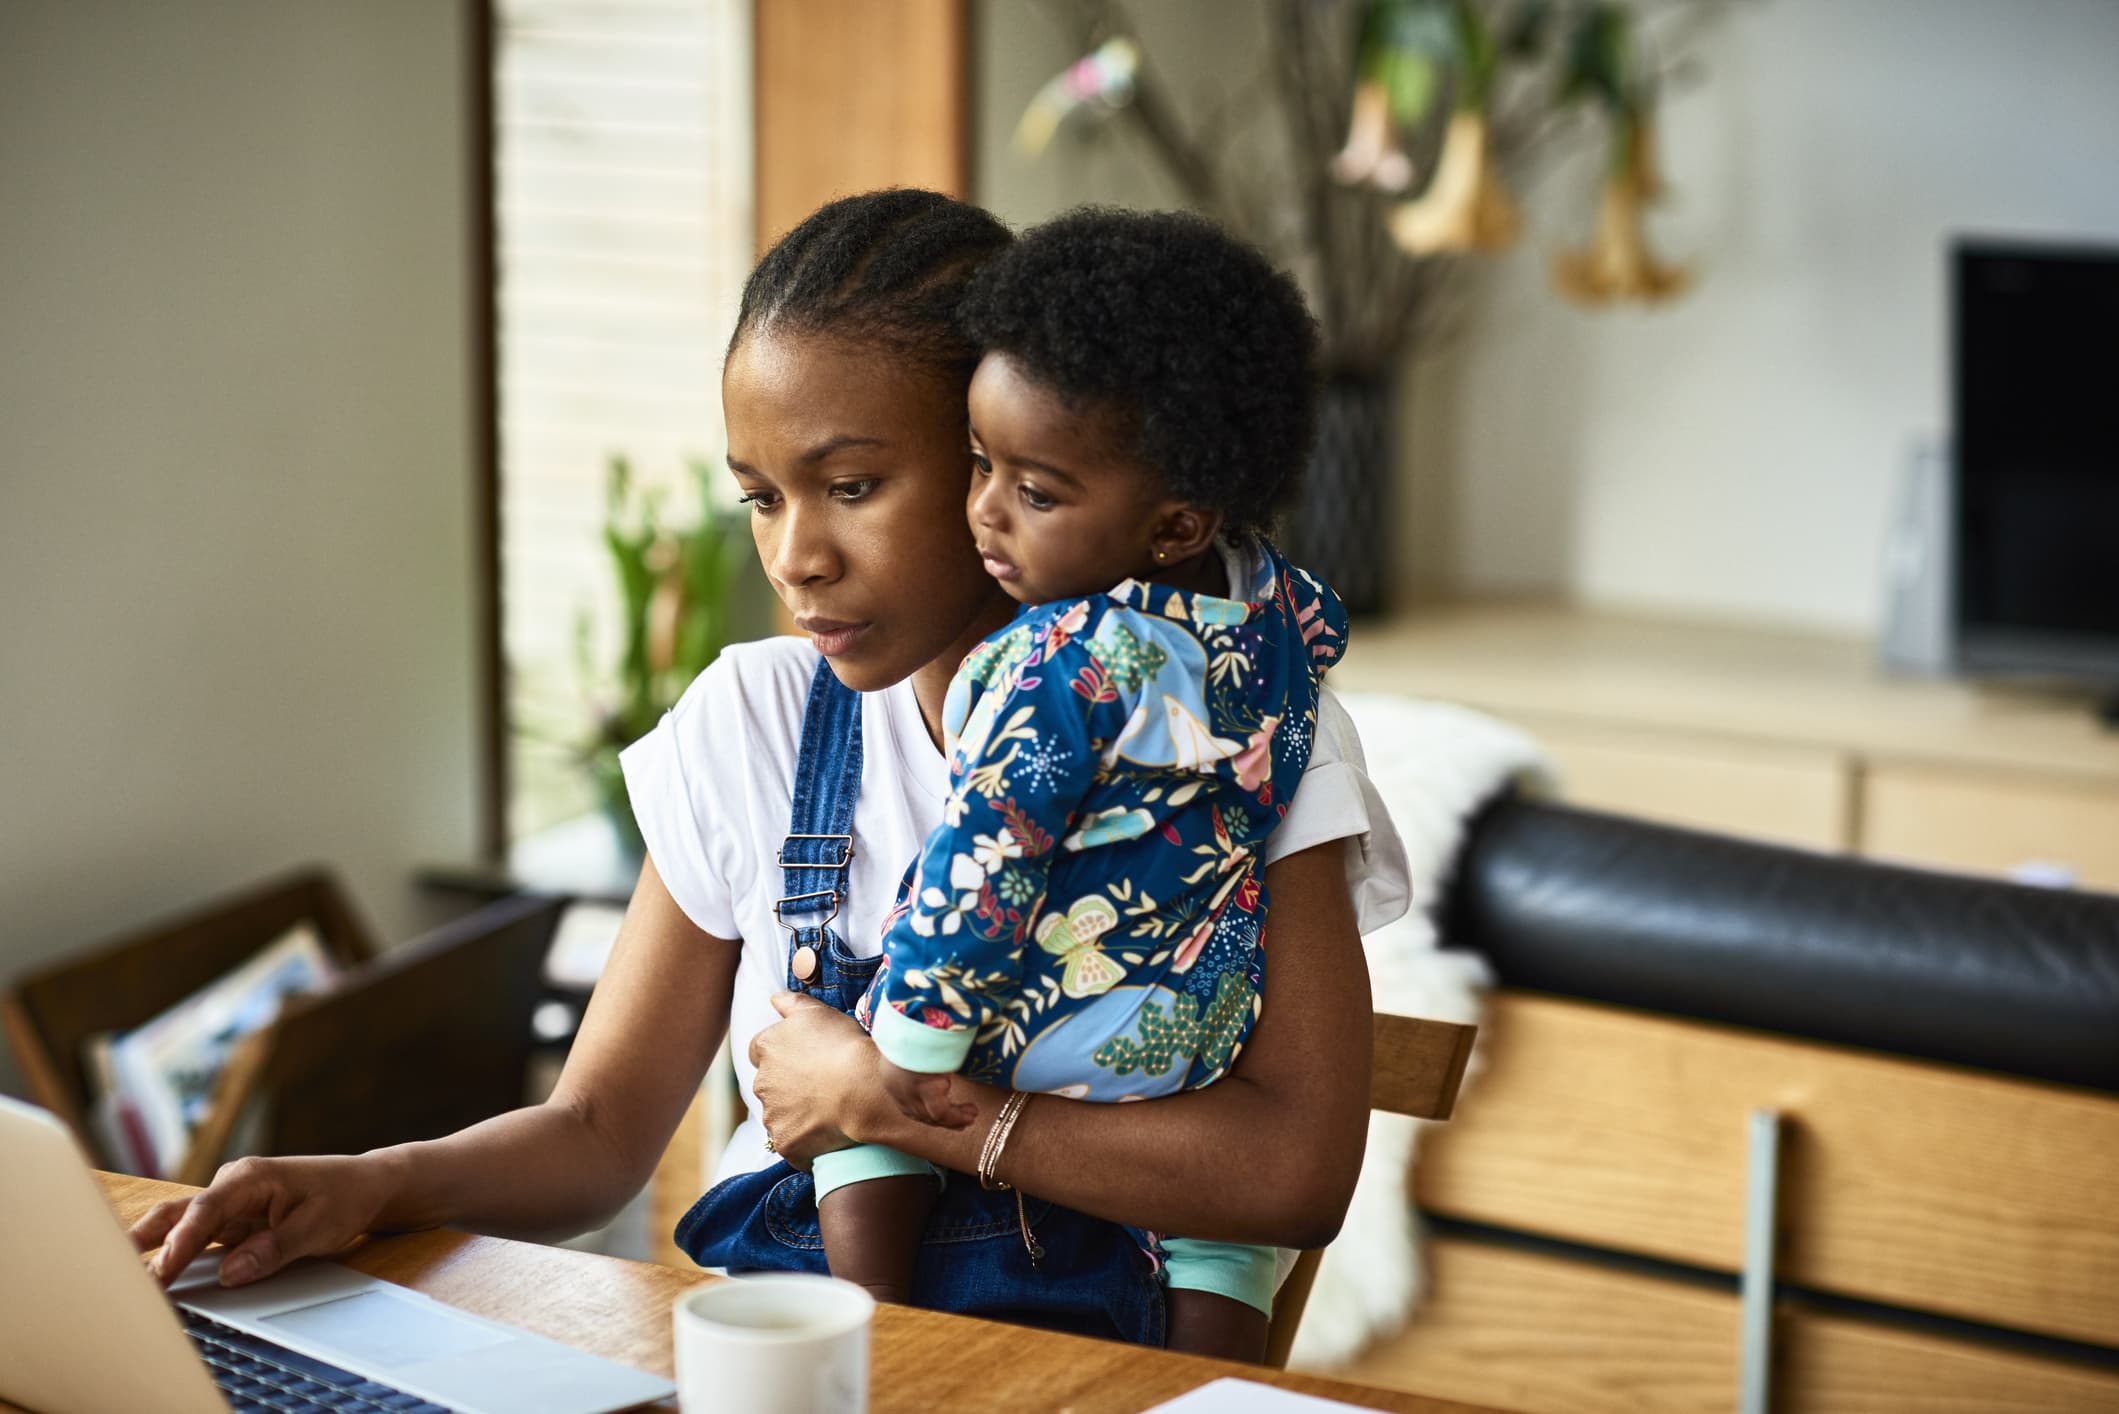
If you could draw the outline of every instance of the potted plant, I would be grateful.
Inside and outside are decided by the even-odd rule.
[[[608,464],[603,540],[619,590],[619,651],[614,664],[598,665],[591,618],[585,610],[576,619],[576,652],[582,681],[589,685],[590,733],[579,749],[599,803],[623,843],[636,852],[643,847],[619,765],[619,752],[652,729],[703,669],[742,631],[741,586],[745,568],[754,562],[747,516],[711,509],[709,464],[695,459],[688,467],[698,492],[698,514],[686,520],[668,515],[665,489],[637,485],[627,458],[613,455]]]

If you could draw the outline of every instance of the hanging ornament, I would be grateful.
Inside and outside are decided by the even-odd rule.
[[[1691,271],[1659,261],[1648,246],[1643,228],[1643,208],[1659,198],[1665,189],[1656,162],[1653,120],[1637,110],[1620,118],[1613,135],[1614,154],[1601,187],[1596,231],[1588,245],[1554,257],[1553,280],[1561,294],[1583,304],[1602,304],[1628,299],[1654,302],[1674,297],[1690,285]]]
[[[1346,143],[1330,164],[1333,177],[1345,185],[1358,185],[1365,182],[1387,192],[1402,192],[1410,186],[1414,173],[1413,161],[1400,145],[1387,86],[1382,80],[1366,80],[1356,85]]]
[[[1119,37],[1109,40],[1044,83],[1020,117],[1012,140],[1019,151],[1032,158],[1042,153],[1064,122],[1085,110],[1103,116],[1130,103],[1140,59],[1140,48],[1131,38]]]
[[[1400,204],[1388,220],[1392,239],[1409,255],[1422,256],[1451,251],[1496,252],[1513,244],[1521,227],[1518,209],[1499,178],[1492,154],[1487,117],[1482,111],[1461,108],[1450,117],[1437,166],[1428,188],[1417,199]]]
[[[1346,142],[1331,164],[1333,177],[1346,185],[1368,184],[1385,192],[1400,193],[1412,186],[1416,165],[1402,143],[1402,133],[1418,130],[1430,114],[1444,69],[1454,62],[1458,41],[1457,0],[1369,0],[1354,53],[1356,78]]]

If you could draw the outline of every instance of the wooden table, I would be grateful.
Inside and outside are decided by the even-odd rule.
[[[1375,1409],[1434,1414],[1477,1414],[1480,1407],[1301,1374],[1266,1371],[1208,1359],[886,1305],[877,1311],[872,1348],[872,1409],[879,1414],[931,1414],[938,1410],[1051,1410],[1082,1414],[1134,1414],[1214,1379],[1234,1375]],[[432,1231],[376,1240],[343,1259],[347,1265],[475,1313],[506,1321],[641,1369],[672,1376],[671,1306],[678,1292],[713,1277],[644,1263],[449,1231]],[[120,1220],[129,1224],[156,1201],[194,1191],[172,1184],[105,1173],[99,1179]]]

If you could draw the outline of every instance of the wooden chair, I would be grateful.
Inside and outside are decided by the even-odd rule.
[[[536,1043],[531,1017],[544,995],[542,967],[566,900],[538,895],[499,900],[363,965],[328,992],[292,1000],[275,1023],[239,1043],[217,1085],[209,1119],[200,1126],[175,1181],[205,1184],[223,1160],[241,1122],[247,1147],[261,1154],[349,1153],[444,1135],[525,1104],[527,1068]]]
[[[297,924],[307,921],[316,927],[326,950],[345,968],[355,968],[379,952],[372,933],[352,907],[335,877],[324,869],[307,868],[142,930],[19,979],[0,999],[0,1018],[35,1101],[68,1123],[89,1153],[99,1152],[86,1120],[94,1098],[85,1063],[84,1043],[95,1034],[132,1029],[231,970]]]
[[[1451,1116],[1477,1033],[1477,1026],[1378,1013],[1373,1018],[1373,1055],[1370,1092],[1371,1108],[1422,1119],[1444,1121]],[[1305,1250],[1277,1292],[1270,1320],[1266,1364],[1275,1369],[1285,1368],[1324,1250]]]
[[[530,1018],[542,996],[542,965],[564,901],[530,896],[501,900],[380,957],[328,874],[310,871],[23,980],[0,1003],[8,1031],[37,1099],[69,1122],[92,1153],[97,1148],[83,1121],[92,1099],[82,1065],[82,1041],[97,1032],[136,1026],[243,960],[297,922],[313,921],[347,972],[330,992],[289,1001],[276,1021],[238,1043],[217,1083],[211,1108],[169,1178],[194,1185],[208,1182],[238,1136],[257,1153],[344,1153],[444,1134],[524,1103],[526,1068],[535,1042]]]

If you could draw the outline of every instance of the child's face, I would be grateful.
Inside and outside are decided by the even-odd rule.
[[[1159,547],[1169,553],[1169,517],[1183,506],[1165,495],[1158,473],[1131,457],[1123,419],[1110,408],[1071,408],[1059,394],[1033,381],[1010,356],[995,353],[982,359],[969,388],[969,417],[974,468],[967,505],[968,520],[986,570],[1017,602],[1039,603],[1106,591],[1123,579],[1154,577]]]

